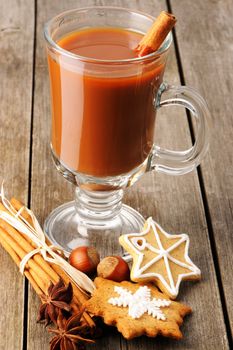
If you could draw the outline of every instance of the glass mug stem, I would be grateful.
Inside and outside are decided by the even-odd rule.
[[[83,189],[79,187],[76,187],[75,194],[75,207],[78,215],[83,218],[83,221],[86,222],[96,224],[97,221],[100,224],[113,219],[119,215],[122,207],[123,190],[109,191],[91,191]]]
[[[190,172],[198,166],[206,153],[208,146],[208,126],[210,119],[210,114],[206,103],[202,97],[192,88],[184,86],[173,86],[163,83],[160,87],[155,104],[157,109],[173,105],[181,106],[185,108],[190,112],[192,117],[196,119],[196,139],[194,145],[190,148],[184,151],[178,151],[168,150],[155,145],[154,145],[149,158],[148,166],[148,170],[155,170],[166,174],[175,175],[182,175]]]

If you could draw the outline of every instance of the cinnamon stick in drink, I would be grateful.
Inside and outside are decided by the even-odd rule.
[[[174,26],[176,22],[177,21],[175,16],[165,11],[162,11],[155,21],[151,27],[139,43],[137,47],[136,48],[137,53],[138,51],[138,56],[141,57],[149,54],[158,50],[168,34]]]

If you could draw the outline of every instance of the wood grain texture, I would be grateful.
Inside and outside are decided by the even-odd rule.
[[[136,185],[128,190],[125,197],[125,202],[131,205],[145,216],[153,216],[167,231],[176,233],[187,232],[191,238],[191,255],[194,261],[201,269],[203,273],[203,280],[199,283],[186,283],[182,288],[179,298],[193,307],[194,314],[188,318],[182,328],[185,336],[182,341],[176,342],[159,338],[154,340],[142,338],[127,342],[114,333],[99,341],[93,348],[100,349],[105,348],[110,350],[117,349],[131,350],[142,349],[201,349],[227,349],[228,347],[222,311],[213,263],[197,175],[194,173],[180,177],[170,177],[153,173],[145,175]],[[57,1],[50,2],[38,0],[37,17],[37,36],[34,116],[33,141],[32,193],[32,207],[42,222],[51,210],[60,204],[72,198],[73,189],[56,171],[52,163],[49,147],[50,132],[49,127],[50,111],[48,74],[42,33],[43,23],[49,18],[63,10],[78,7],[96,5],[111,5],[129,7],[147,12],[153,15],[157,15],[161,9],[166,9],[165,1],[123,1],[119,0],[109,1]],[[156,142],[171,148],[184,148],[191,144],[190,135],[185,113],[181,111],[170,108],[164,111],[159,111],[156,129]],[[47,349],[48,338],[43,327],[35,325],[35,314],[38,307],[37,299],[30,292],[29,301],[29,318],[28,349],[34,348],[36,343],[37,348]],[[173,48],[167,68],[166,78],[169,82],[179,84],[179,77]]]
[[[23,1],[10,0],[0,2],[0,68],[0,79],[1,83],[0,90],[0,160],[1,167],[0,174],[0,182],[5,179],[5,188],[8,195],[14,195],[27,202],[28,198],[28,180],[31,112],[32,86],[33,33],[34,21],[34,3],[29,0]],[[23,337],[24,281],[17,268],[9,256],[0,248],[0,306],[1,310],[0,319],[0,349],[13,349],[17,350],[22,349]]]
[[[97,1],[57,1],[49,2],[45,0],[43,1],[38,1],[37,14],[37,34],[36,57],[35,86],[34,120],[33,141],[33,155],[32,178],[32,200],[31,202],[32,208],[42,223],[51,210],[61,204],[74,198],[74,187],[65,180],[56,170],[52,162],[49,144],[50,138],[50,98],[48,74],[46,56],[44,47],[43,30],[44,23],[53,16],[65,10],[80,7],[96,5]],[[48,349],[49,336],[44,327],[35,323],[35,315],[39,306],[38,297],[37,299],[32,291],[29,296],[29,310],[28,345],[28,349]],[[118,334],[114,337],[108,336],[99,340],[98,345],[91,348],[98,349],[104,348],[107,350],[120,349],[120,338]]]
[[[196,284],[190,283],[184,284],[179,295],[179,299],[186,302],[193,307],[193,314],[183,325],[184,339],[180,342],[175,342],[160,339],[154,343],[150,339],[145,347],[143,339],[133,341],[128,345],[128,349],[133,350],[136,345],[141,349],[151,349],[155,348],[162,349],[213,349],[217,347],[221,349],[228,349],[225,329],[213,263],[208,234],[197,175],[195,172],[181,177],[171,177],[156,173],[150,173],[145,176],[133,187],[129,189],[126,198],[127,202],[137,209],[145,216],[151,216],[160,223],[165,230],[176,233],[186,232],[190,235],[191,245],[190,250],[193,260],[201,269],[203,277],[202,281]],[[185,116],[181,117],[182,109],[174,110],[173,106],[158,112],[157,126],[156,133],[157,137],[156,142],[172,149],[183,149],[191,144],[188,125]],[[174,84],[180,84],[175,55],[173,50],[170,60],[167,65],[165,80]],[[146,2],[138,2],[139,9],[155,15],[165,7],[165,2],[148,1]],[[215,302],[217,306],[219,323],[214,322]],[[177,28],[182,19],[178,18]],[[224,337],[220,336],[223,331]],[[221,329],[219,334],[219,325]]]
[[[182,19],[177,29],[177,35],[186,84],[194,86],[203,94],[210,108],[212,120],[210,146],[208,154],[201,167],[207,200],[206,206],[208,207],[217,253],[217,259],[220,269],[223,286],[232,333],[233,333],[233,300],[232,296],[233,282],[232,274],[233,266],[233,235],[233,159],[232,155],[233,145],[233,120],[232,111],[233,107],[232,92],[233,70],[233,27],[232,23],[233,9],[232,0],[220,1],[180,1],[173,0],[171,4],[175,14]]]

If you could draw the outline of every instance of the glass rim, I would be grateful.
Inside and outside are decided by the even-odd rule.
[[[172,41],[172,34],[173,33],[169,32],[163,43],[158,50],[147,55],[140,57],[131,58],[127,59],[114,59],[112,60],[92,58],[75,54],[69,51],[64,49],[55,42],[51,37],[50,32],[50,28],[54,21],[59,19],[59,17],[63,16],[76,11],[82,11],[94,9],[100,9],[122,11],[133,13],[138,15],[143,16],[153,21],[156,18],[141,11],[133,10],[129,8],[109,6],[90,6],[88,7],[77,8],[73,9],[64,11],[55,16],[46,22],[44,26],[44,36],[48,44],[57,52],[67,57],[75,59],[79,61],[92,63],[105,64],[121,64],[138,63],[150,60],[150,61],[164,53],[168,50],[171,45]]]

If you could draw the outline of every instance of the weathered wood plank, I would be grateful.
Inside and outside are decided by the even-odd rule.
[[[27,202],[28,192],[28,178],[31,112],[32,80],[33,38],[34,16],[34,3],[28,0],[21,2],[13,0],[0,2],[0,11],[1,15],[0,20],[0,79],[1,83],[0,92],[0,118],[1,122],[0,133],[0,156],[1,162],[0,181],[5,180],[5,185],[8,195],[14,195]],[[22,349],[23,337],[24,282],[22,277],[10,257],[0,248],[0,306],[1,310],[0,319],[0,349],[13,349],[17,350]]]
[[[148,174],[136,185],[127,191],[125,201],[146,216],[152,215],[166,229],[171,232],[188,232],[191,237],[191,252],[193,260],[199,265],[202,270],[204,278],[202,282],[194,284],[187,284],[182,288],[180,299],[191,305],[194,311],[193,316],[189,317],[183,328],[185,338],[180,343],[160,339],[154,340],[141,338],[131,342],[126,342],[117,336],[105,338],[98,342],[96,349],[144,349],[209,349],[217,347],[223,349],[228,349],[219,295],[212,258],[197,176],[193,173],[180,178],[172,178],[157,174]],[[162,8],[166,8],[164,1],[79,1],[57,1],[49,2],[45,1],[38,1],[38,17],[36,63],[36,83],[34,113],[33,153],[32,194],[32,208],[40,218],[42,222],[51,210],[59,204],[71,199],[73,189],[56,171],[52,163],[49,148],[49,136],[48,121],[50,116],[48,75],[45,54],[43,49],[42,28],[44,21],[65,9],[84,6],[97,5],[111,5],[129,7],[142,10],[151,14],[156,15]],[[157,127],[157,141],[168,147],[175,147],[178,149],[191,144],[189,130],[184,111],[175,111],[171,109],[169,115],[159,111]],[[29,321],[28,347],[46,348],[48,341],[44,328],[35,324],[35,311],[38,306],[38,302],[32,294],[29,301]],[[179,77],[173,50],[167,69],[167,79],[171,82],[179,84]],[[218,322],[212,324],[211,319],[218,319]]]
[[[49,125],[50,123],[50,98],[48,75],[47,64],[42,33],[44,24],[48,19],[61,12],[68,9],[87,6],[96,5],[96,1],[78,1],[73,0],[67,1],[57,1],[49,2],[45,0],[43,1],[38,1],[37,18],[37,36],[36,59],[35,93],[34,116],[33,146],[32,191],[32,208],[43,222],[52,209],[65,202],[73,199],[74,191],[73,186],[67,183],[67,181],[58,174],[52,162],[49,145],[50,135]],[[28,348],[43,349],[48,349],[49,336],[43,326],[35,324],[36,314],[39,304],[38,298],[32,292],[29,296],[29,318],[28,341]],[[98,341],[97,349],[103,348],[111,350],[113,349],[120,349],[120,338],[118,335],[113,338],[109,336]]]
[[[233,86],[233,48],[232,44],[233,32],[232,20],[233,8],[231,0],[221,1],[179,1],[173,0],[172,9],[180,19],[180,24],[177,28],[177,33],[185,81],[199,89],[209,104],[212,119],[210,148],[207,156],[201,167],[207,199],[206,207],[208,207],[217,253],[217,258],[220,268],[223,287],[232,333],[233,331],[233,301],[232,297],[233,281],[231,277],[233,268],[233,240],[232,236],[233,228],[233,160],[232,156],[233,144],[233,122],[232,111],[233,105],[231,93]]]
[[[127,201],[133,206],[146,216],[152,215],[167,230],[171,232],[186,232],[190,235],[191,241],[191,252],[193,260],[200,266],[203,274],[203,280],[195,285],[190,283],[186,285],[181,289],[180,300],[184,300],[193,307],[194,314],[184,323],[183,329],[185,337],[181,342],[175,343],[171,341],[162,340],[154,341],[136,340],[128,344],[128,349],[141,348],[151,349],[155,348],[162,349],[204,349],[208,348],[212,349],[216,346],[222,349],[228,349],[222,311],[209,242],[208,234],[205,219],[197,176],[195,172],[181,177],[170,177],[158,174],[148,174],[134,187],[128,190]],[[157,135],[159,136],[158,142],[171,148],[181,149],[191,143],[185,116],[180,117],[181,110],[171,108],[164,111],[158,111]],[[156,15],[161,10],[165,8],[165,2],[151,1],[139,1],[137,7],[142,10],[151,14]],[[176,60],[173,51],[173,56],[168,64],[165,79],[175,84],[179,84],[179,75],[177,69]],[[212,322],[214,312],[218,313],[219,324]],[[210,292],[218,307],[216,311],[213,303],[213,298],[209,299]],[[220,334],[224,334],[223,338]]]

